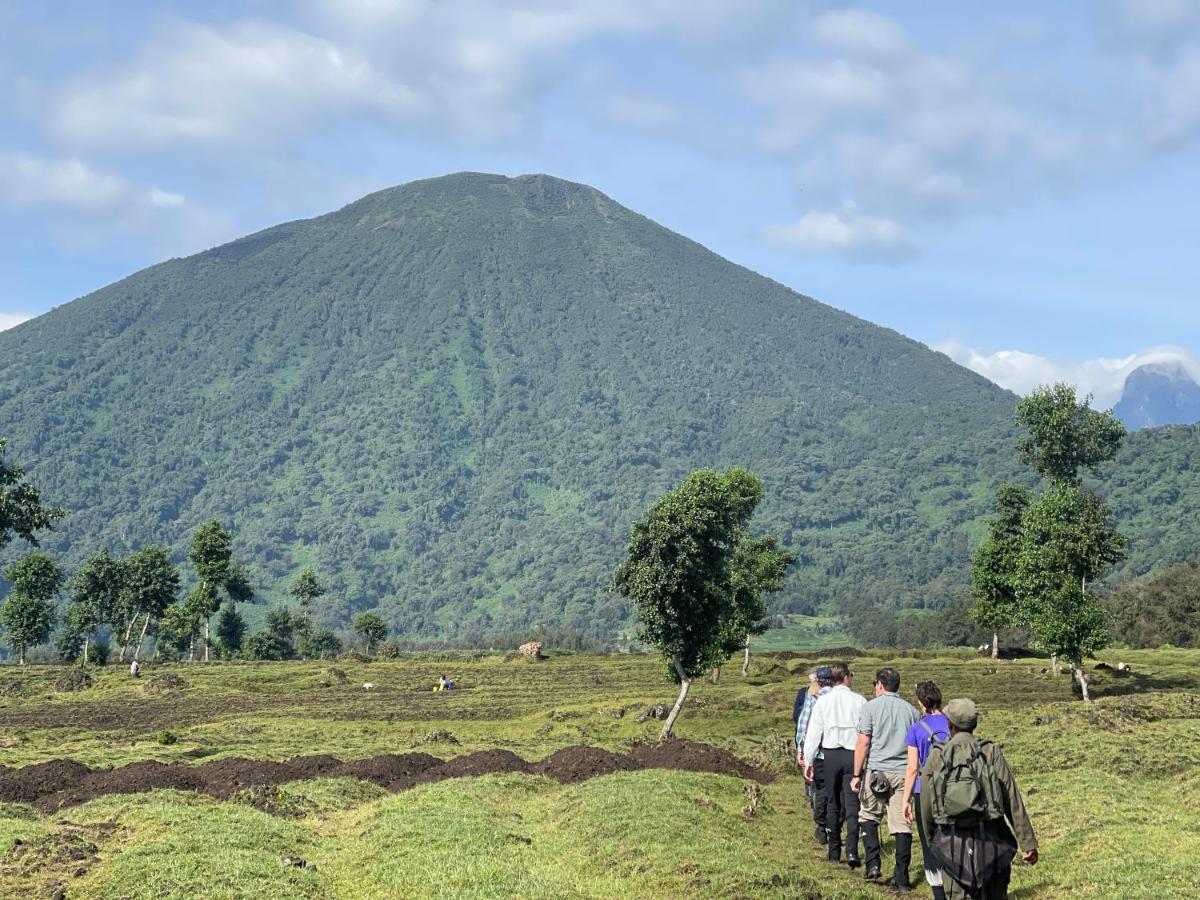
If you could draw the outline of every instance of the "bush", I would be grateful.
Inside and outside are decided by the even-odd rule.
[[[385,659],[395,659],[400,657],[401,653],[400,647],[395,641],[387,640],[382,643],[378,649],[378,657]]]
[[[111,653],[111,647],[109,643],[105,641],[96,641],[89,646],[89,662],[98,666],[102,666],[108,663]]]
[[[314,628],[303,635],[300,640],[298,650],[300,656],[305,659],[336,659],[341,652],[342,648],[340,640],[332,631],[320,628]]]

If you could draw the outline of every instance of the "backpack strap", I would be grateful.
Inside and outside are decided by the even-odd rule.
[[[933,741],[937,741],[938,739],[936,732],[932,728],[925,719],[919,719],[918,724],[923,727]]]

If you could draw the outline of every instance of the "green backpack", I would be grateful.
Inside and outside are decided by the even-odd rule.
[[[1002,787],[983,751],[989,742],[973,739],[941,742],[934,744],[942,750],[941,766],[929,773],[928,786],[921,789],[930,791],[934,821],[940,825],[974,824],[1004,818]]]

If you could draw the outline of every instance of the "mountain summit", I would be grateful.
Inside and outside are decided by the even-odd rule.
[[[742,464],[761,475],[768,490],[760,518],[802,557],[780,608],[806,610],[879,600],[912,606],[931,592],[962,597],[970,525],[986,514],[995,481],[1010,471],[1013,396],[912,340],[824,305],[721,258],[586,186],[542,175],[517,177],[464,173],[379,191],[326,216],[279,225],[203,253],[154,266],[0,335],[0,432],[10,438],[9,453],[70,516],[46,544],[72,564],[104,545],[119,553],[155,541],[182,551],[194,527],[213,516],[229,526],[262,594],[275,601],[303,565],[313,565],[332,587],[320,616],[331,624],[377,606],[400,634],[431,636],[543,622],[612,634],[626,610],[605,588],[635,516],[694,467]]]
[[[1164,362],[1140,366],[1127,376],[1122,396],[1112,412],[1131,430],[1173,424],[1191,424],[1200,422],[1200,387],[1180,362]]]

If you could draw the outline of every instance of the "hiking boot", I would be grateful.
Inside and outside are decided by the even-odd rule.
[[[856,849],[847,849],[846,856],[846,864],[852,869],[856,869],[861,866],[862,862]]]
[[[824,826],[817,825],[815,831],[815,838],[818,844],[825,845],[828,843],[828,834]]]
[[[881,853],[878,822],[861,822],[859,828],[865,853],[865,865],[864,880],[875,880],[881,877]]]

